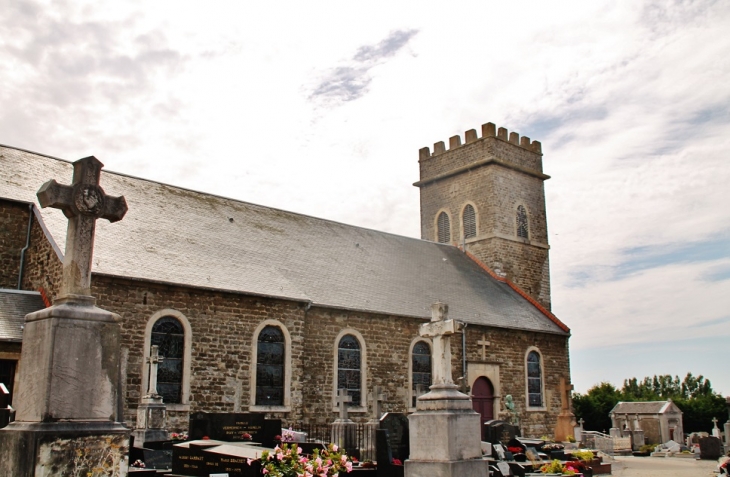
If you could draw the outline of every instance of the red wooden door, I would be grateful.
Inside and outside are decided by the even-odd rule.
[[[479,377],[474,383],[472,389],[472,393],[473,409],[481,415],[482,440],[485,440],[485,428],[484,423],[493,419],[494,419],[494,389],[492,384],[488,378],[484,377]]]

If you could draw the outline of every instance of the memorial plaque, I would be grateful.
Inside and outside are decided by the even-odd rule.
[[[408,419],[406,415],[401,413],[386,413],[380,420],[380,429],[388,430],[388,438],[393,458],[398,459],[402,462],[409,458],[410,453],[409,450],[410,446],[409,425]]]
[[[172,449],[155,450],[151,449],[142,449],[143,455],[143,461],[145,464],[146,468],[157,469],[171,469],[172,465]]]
[[[265,419],[265,414],[255,413],[211,413],[199,412],[190,415],[190,439],[201,439],[206,437],[210,439],[231,442],[241,442],[250,440],[261,444],[267,447],[274,447],[274,437],[281,434],[281,419]],[[245,439],[244,434],[250,435],[250,439]]]
[[[207,471],[205,464],[205,455],[203,451],[207,448],[223,444],[225,442],[210,440],[200,440],[196,441],[191,441],[180,444],[173,445],[172,464],[172,472],[175,474],[191,476],[206,476],[211,473]]]

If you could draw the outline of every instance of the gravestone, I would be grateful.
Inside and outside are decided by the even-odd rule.
[[[96,220],[102,218],[115,222],[123,218],[127,210],[125,198],[107,196],[99,184],[103,164],[94,157],[88,157],[74,162],[72,186],[60,185],[53,179],[42,185],[37,194],[41,207],[60,208],[68,219],[68,226],[60,290],[51,307],[26,315],[25,322],[19,380],[22,384],[16,396],[16,420],[0,431],[0,475],[27,476],[73,476],[103,471],[108,476],[122,476],[130,432],[117,419],[118,391],[120,387],[120,316],[96,307],[91,294],[91,270]]]
[[[393,457],[398,459],[403,463],[409,458],[410,448],[409,422],[407,415],[400,413],[386,413],[380,420],[380,429],[384,429],[388,431],[388,438]]]
[[[339,407],[339,418],[335,420],[331,427],[331,442],[345,449],[351,454],[355,451],[357,440],[357,426],[348,416],[348,407],[352,400],[352,396],[348,394],[346,389],[342,388],[338,390],[337,399]]]
[[[157,379],[158,365],[164,358],[159,356],[159,346],[153,345],[150,351],[150,356],[145,360],[149,365],[149,380],[146,392],[137,408],[137,424],[135,430],[133,431],[134,441],[139,447],[143,447],[145,443],[167,441],[169,437],[166,427],[166,407],[161,396],[157,393]]]
[[[222,441],[233,442],[240,442],[247,441],[243,434],[251,435],[250,441],[259,443],[266,447],[274,447],[275,439],[282,431],[280,419],[266,419],[264,413],[216,413],[198,412],[190,415],[189,433],[190,439],[196,440],[206,438]]]
[[[249,445],[245,443],[233,443],[211,440],[197,440],[173,445],[172,473],[178,475],[207,477],[212,474],[227,474],[231,477],[252,477],[261,475],[260,461],[256,461],[264,450],[274,451],[272,449]],[[254,459],[249,466],[248,459]]]
[[[392,449],[390,445],[390,438],[386,429],[378,429],[376,432],[376,451],[377,473],[379,477],[404,477],[404,467],[402,461],[400,465],[394,464],[393,461],[397,458],[393,456]]]
[[[488,462],[482,459],[481,450],[481,430],[480,415],[473,410],[471,399],[467,395],[460,393],[452,378],[452,365],[450,340],[452,335],[463,330],[463,325],[448,318],[448,305],[436,302],[432,307],[432,317],[430,322],[422,324],[419,329],[419,336],[432,338],[432,384],[430,392],[418,398],[416,412],[409,416],[410,456],[405,462],[405,476],[414,477],[435,475],[441,477],[482,477],[488,474]]]
[[[715,460],[720,458],[723,454],[723,448],[722,443],[719,438],[712,436],[700,438],[699,444],[700,448],[700,459]]]
[[[490,420],[485,423],[485,437],[486,441],[495,444],[506,444],[511,440],[521,435],[519,428],[501,420]]]
[[[561,411],[558,416],[554,434],[556,442],[564,442],[569,440],[569,438],[574,438],[575,417],[571,410],[572,402],[571,393],[574,387],[565,377],[560,377]]]
[[[372,412],[371,419],[364,425],[363,438],[360,451],[360,458],[362,461],[369,460],[375,460],[376,444],[376,432],[380,427],[380,419],[382,414],[381,407],[381,403],[385,401],[386,397],[379,386],[374,386],[372,392],[369,396],[369,400],[372,404]]]

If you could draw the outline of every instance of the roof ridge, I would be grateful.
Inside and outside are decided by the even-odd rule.
[[[529,302],[564,331],[570,334],[570,328],[566,325],[542,305],[524,291],[517,285],[505,277],[498,275],[475,256],[461,247],[462,246],[457,247],[462,251],[479,266],[495,279],[508,285],[520,295]]]

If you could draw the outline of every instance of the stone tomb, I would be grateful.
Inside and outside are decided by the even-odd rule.
[[[227,474],[231,477],[252,477],[260,475],[260,462],[256,461],[264,450],[274,451],[273,450],[241,442],[235,443],[212,440],[196,440],[173,445],[172,471],[173,475],[207,477],[211,474]],[[249,466],[248,459],[254,459]]]
[[[485,423],[484,434],[485,432],[485,441],[493,444],[502,444],[506,445],[511,440],[521,436],[520,430],[518,427],[501,420],[490,420]]]
[[[197,412],[190,415],[189,435],[191,439],[202,439],[206,437],[210,439],[229,442],[244,442],[248,440],[243,436],[248,433],[251,437],[250,441],[268,447],[275,447],[275,437],[282,434],[281,419],[266,419],[264,414],[258,413],[215,413]]]
[[[388,430],[388,440],[391,451],[392,458],[398,459],[402,462],[409,458],[410,450],[410,442],[408,417],[402,413],[386,413],[380,420],[380,429]]]

